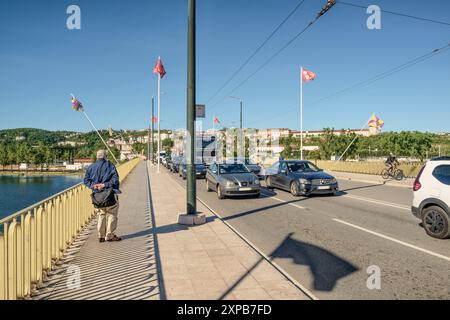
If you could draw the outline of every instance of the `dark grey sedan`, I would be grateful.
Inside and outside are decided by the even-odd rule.
[[[309,161],[289,160],[276,162],[276,163],[266,170],[266,186],[269,188],[277,188],[289,191],[295,196],[317,194],[335,194],[338,190],[338,182],[334,177],[324,172]]]
[[[214,163],[209,166],[206,175],[206,185],[207,191],[211,191],[215,190],[219,199],[223,199],[228,196],[248,196],[259,197],[261,189],[260,182],[257,176],[253,173],[242,163],[226,163],[220,164]]]

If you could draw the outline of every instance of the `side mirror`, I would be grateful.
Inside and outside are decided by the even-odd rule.
[[[321,172],[325,171],[323,169],[319,169],[320,173]]]
[[[281,174],[285,174],[286,175],[287,174],[287,170],[281,170],[280,172]]]

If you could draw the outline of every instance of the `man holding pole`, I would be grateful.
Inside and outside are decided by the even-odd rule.
[[[111,162],[107,160],[107,154],[105,150],[98,150],[95,163],[88,167],[84,180],[84,184],[93,191],[92,199],[98,219],[97,225],[99,242],[119,241],[122,239],[114,234],[117,227],[117,225],[119,206],[118,194],[120,193],[119,186],[119,177],[115,166]]]

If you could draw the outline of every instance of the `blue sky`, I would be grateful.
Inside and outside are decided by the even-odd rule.
[[[156,77],[151,72],[159,54],[162,58],[167,74],[162,81],[161,123],[163,128],[180,128],[185,126],[187,39],[187,0],[154,1],[84,0],[67,1],[59,0],[35,1],[0,1],[0,128],[30,127],[85,131],[90,130],[89,122],[70,108],[70,93],[74,93],[84,105],[91,118],[100,129],[105,127],[138,129],[148,126],[151,97],[156,95]],[[286,127],[299,129],[299,70],[300,64],[317,73],[317,80],[304,86],[304,126],[307,131],[325,127],[344,128],[359,128],[373,111],[386,122],[384,130],[450,131],[450,50],[424,62],[371,85],[309,106],[312,102],[429,52],[450,42],[450,27],[382,13],[382,30],[367,30],[365,10],[338,4],[332,10],[259,73],[233,94],[244,98],[244,127]],[[300,0],[197,0],[197,104],[207,101],[235,70],[297,4]],[[302,6],[240,74],[207,106],[205,126],[212,126],[212,116],[217,116],[224,126],[237,126],[239,118],[238,100],[227,99],[211,109],[212,105],[252,72],[310,21],[326,0],[306,0]],[[347,0],[362,5],[377,4],[383,9],[450,22],[450,2],[446,0],[379,0],[369,1]],[[71,3],[81,6],[81,30],[67,30],[66,25],[66,9]]]

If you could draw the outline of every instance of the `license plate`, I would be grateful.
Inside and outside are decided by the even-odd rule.
[[[318,186],[318,188],[316,189],[321,190],[325,190],[330,189],[330,186]]]
[[[248,188],[239,188],[239,191],[249,191],[253,189],[246,187]]]

